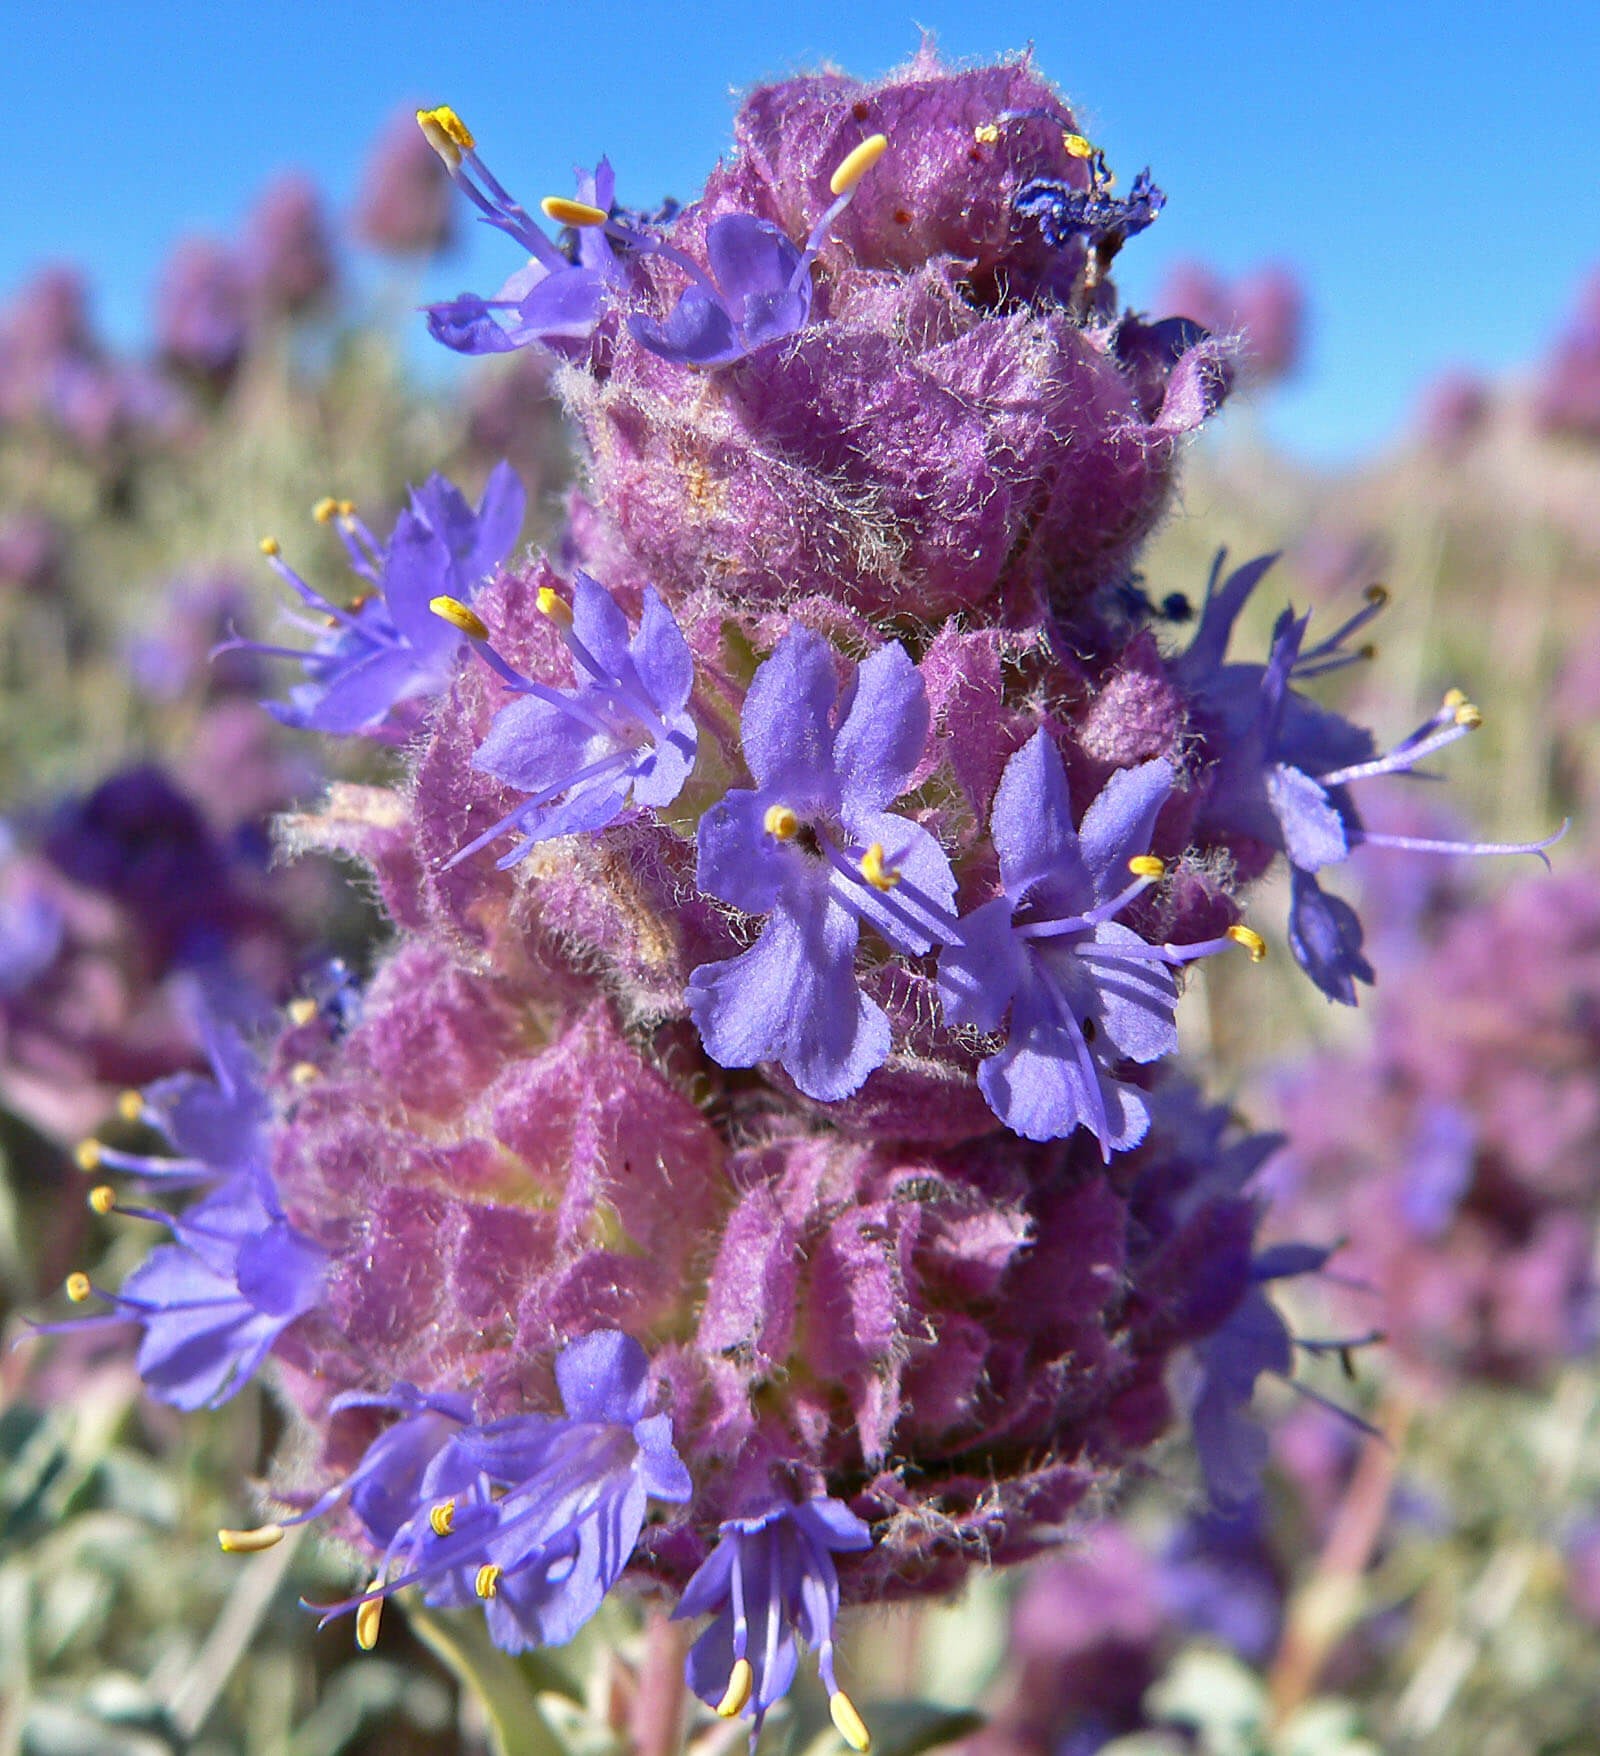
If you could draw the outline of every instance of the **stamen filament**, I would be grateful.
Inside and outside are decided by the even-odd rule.
[[[1316,644],[1302,651],[1292,669],[1292,674],[1299,680],[1337,666],[1326,663],[1331,659],[1337,659],[1339,665],[1353,662],[1361,655],[1340,653],[1346,641],[1378,616],[1388,605],[1391,597],[1386,587],[1375,583],[1366,589],[1364,605],[1335,630]]]
[[[582,767],[559,782],[524,800],[512,811],[478,837],[455,853],[439,870],[446,872],[514,827],[530,812],[550,802],[575,786],[628,765],[633,759],[633,751],[620,751]]]
[[[1390,848],[1406,851],[1444,854],[1487,855],[1530,854],[1548,862],[1545,851],[1564,837],[1571,823],[1568,818],[1557,832],[1540,840],[1518,844],[1461,842],[1415,837],[1362,830],[1356,838],[1358,844]]]
[[[1322,787],[1336,786],[1408,769],[1468,734],[1482,721],[1462,720],[1455,717],[1459,709],[1445,709],[1449,716],[1447,723],[1440,728],[1438,715],[1411,737],[1390,751],[1366,762],[1331,771],[1314,777]]]

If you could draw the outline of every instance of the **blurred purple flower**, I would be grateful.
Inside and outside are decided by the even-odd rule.
[[[1156,310],[1193,319],[1214,335],[1238,337],[1238,366],[1245,381],[1259,386],[1292,376],[1300,364],[1304,348],[1305,293],[1296,273],[1281,265],[1266,265],[1228,283],[1202,263],[1184,262],[1174,266],[1156,297]]]
[[[50,590],[59,579],[65,548],[61,527],[45,514],[24,511],[0,524],[0,586],[40,593]]]
[[[245,272],[233,249],[214,240],[196,237],[180,241],[171,252],[161,275],[156,297],[155,328],[160,354],[173,365],[207,378],[223,379],[236,367],[246,351],[251,332],[249,289]]]
[[[245,218],[239,257],[243,276],[257,307],[274,315],[293,318],[306,315],[326,299],[335,284],[336,272],[330,230],[319,191],[307,178],[291,172],[276,178],[262,192]]]
[[[56,959],[63,941],[65,922],[59,903],[34,879],[14,864],[15,839],[7,826],[0,821],[0,1002],[20,995]]]
[[[1600,440],[1600,271],[1596,271],[1582,291],[1573,320],[1557,341],[1539,374],[1534,393],[1533,413],[1536,424],[1547,433],[1592,441]]]
[[[466,603],[511,551],[521,529],[526,497],[514,471],[502,463],[491,474],[476,512],[454,486],[437,473],[412,494],[384,545],[350,511],[328,505],[328,520],[337,522],[352,569],[367,585],[367,595],[348,609],[329,602],[283,561],[274,538],[261,545],[269,563],[313,614],[290,618],[316,642],[306,650],[235,638],[216,650],[264,653],[294,659],[303,666],[309,680],[293,688],[287,703],[267,703],[268,709],[285,724],[327,733],[362,734],[394,741],[413,731],[422,705],[446,688],[463,649],[463,633],[430,610],[432,599],[444,595]]]
[[[377,249],[400,256],[432,256],[447,249],[454,237],[454,205],[448,178],[440,158],[418,128],[414,112],[409,107],[393,114],[370,148],[354,213],[354,230],[363,241]]]

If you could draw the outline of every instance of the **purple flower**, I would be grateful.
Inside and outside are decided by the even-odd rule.
[[[731,791],[703,817],[698,834],[698,883],[703,890],[749,913],[769,915],[755,946],[737,957],[693,969],[686,989],[690,1010],[711,1059],[730,1068],[776,1059],[805,1094],[826,1102],[849,1096],[887,1058],[890,1047],[889,1017],[857,987],[854,970],[860,925],[864,921],[900,952],[923,954],[953,929],[954,878],[940,845],[926,829],[885,809],[907,786],[928,738],[929,710],[920,673],[898,642],[879,648],[859,666],[842,719],[833,653],[824,639],[800,625],[788,631],[750,685],[742,716],[743,751],[756,787]]]
[[[693,1492],[688,1474],[673,1447],[671,1416],[649,1413],[648,1359],[637,1341],[617,1331],[596,1331],[565,1346],[554,1365],[566,1416],[525,1415],[459,1428],[434,1455],[421,1476],[421,1493],[387,1545],[385,1564],[399,1560],[404,1570],[355,1598],[326,1608],[323,1620],[381,1600],[411,1584],[421,1584],[428,1604],[449,1606],[484,1601],[491,1636],[507,1652],[566,1642],[588,1621],[633,1555],[650,1498],[682,1504]]]
[[[51,812],[42,838],[45,857],[63,876],[116,902],[136,920],[159,968],[213,966],[248,923],[252,907],[237,881],[225,851],[195,803],[157,765],[145,763],[113,773],[86,795],[61,801]]]
[[[1582,291],[1572,320],[1540,366],[1534,390],[1533,419],[1543,432],[1591,442],[1600,441],[1600,273],[1592,274]]]
[[[767,344],[798,332],[809,321],[813,297],[812,268],[832,226],[850,203],[861,180],[887,149],[887,137],[875,133],[850,152],[834,172],[829,188],[835,198],[815,224],[803,249],[796,247],[778,226],[748,213],[727,214],[711,222],[704,237],[710,275],[682,253],[646,238],[624,233],[626,241],[676,262],[692,280],[664,321],[632,315],[628,327],[642,346],[670,361],[706,367],[730,363]]]
[[[211,1076],[182,1072],[124,1096],[123,1115],[161,1132],[179,1156],[161,1158],[122,1152],[94,1140],[79,1148],[79,1162],[85,1170],[111,1169],[168,1187],[213,1183],[237,1176],[254,1176],[269,1162],[272,1104],[262,1083],[260,1061],[239,1031],[202,1004],[195,1026],[211,1068]]]
[[[1302,355],[1305,324],[1305,294],[1296,274],[1282,265],[1265,265],[1229,284],[1200,262],[1183,262],[1170,270],[1157,296],[1156,309],[1199,322],[1208,332],[1237,338],[1239,373],[1250,383],[1264,385],[1292,375]]]
[[[581,570],[575,576],[571,609],[548,587],[540,591],[540,607],[555,620],[573,657],[578,683],[572,690],[557,690],[519,674],[489,645],[483,624],[459,605],[439,605],[435,613],[466,629],[477,650],[519,697],[499,711],[472,765],[531,796],[453,856],[451,866],[511,830],[522,839],[498,864],[506,867],[524,858],[539,841],[606,828],[630,806],[662,809],[677,797],[694,766],[698,733],[687,706],[694,679],[692,655],[674,619],[654,589],[646,587],[639,629],[630,637],[623,613],[607,590]]]
[[[833,1553],[867,1550],[873,1541],[868,1526],[837,1499],[817,1497],[798,1504],[779,1504],[760,1514],[722,1522],[717,1545],[685,1587],[674,1620],[714,1613],[715,1618],[695,1642],[685,1662],[688,1686],[725,1718],[750,1711],[753,1750],[766,1713],[791,1687],[798,1667],[797,1634],[817,1651],[819,1672],[830,1697],[830,1711],[841,1736],[858,1752],[868,1747],[867,1733],[852,1702],[839,1687],[833,1668],[834,1628],[841,1604]]]
[[[1033,1140],[1055,1140],[1087,1126],[1098,1140],[1104,1160],[1138,1143],[1150,1118],[1142,1094],[1113,1075],[1118,1061],[1152,1062],[1176,1051],[1176,983],[1169,967],[1225,947],[1229,936],[1189,946],[1155,946],[1113,918],[1162,875],[1162,863],[1148,854],[1154,825],[1174,783],[1171,766],[1160,758],[1113,774],[1074,831],[1062,758],[1043,729],[1008,761],[993,806],[990,834],[999,857],[1003,894],[963,917],[959,935],[940,954],[939,987],[947,1021],[994,1033],[1009,1019],[1006,1044],[979,1069],[979,1084],[994,1113],[1013,1131]],[[1238,929],[1233,936],[1253,948],[1253,936]]]
[[[1217,557],[1196,637],[1176,669],[1217,723],[1216,760],[1198,828],[1241,834],[1284,853],[1291,867],[1290,944],[1296,960],[1328,998],[1354,1005],[1356,981],[1372,983],[1374,971],[1362,952],[1362,927],[1352,907],[1322,890],[1315,876],[1323,867],[1341,862],[1360,844],[1438,853],[1539,855],[1562,834],[1522,844],[1461,843],[1374,832],[1364,826],[1348,790],[1352,784],[1383,775],[1404,773],[1481,725],[1481,713],[1458,690],[1449,692],[1439,710],[1390,751],[1380,753],[1370,733],[1294,691],[1292,681],[1317,677],[1357,662],[1363,654],[1345,644],[1383,608],[1388,594],[1374,587],[1365,605],[1333,634],[1307,649],[1304,643],[1310,619],[1285,609],[1275,627],[1267,665],[1225,665],[1223,658],[1235,619],[1275,556],[1250,561],[1219,585],[1223,556]]]
[[[1081,136],[1073,136],[1068,150],[1086,162],[1089,176],[1086,188],[1048,178],[1032,178],[1018,189],[1013,204],[1015,213],[1034,219],[1048,245],[1060,249],[1081,237],[1094,246],[1104,262],[1110,260],[1126,240],[1151,226],[1166,204],[1166,194],[1154,185],[1148,167],[1138,174],[1125,197],[1112,195],[1113,180],[1100,149],[1091,147]]]
[[[1265,1537],[1264,1503],[1258,1498],[1230,1508],[1207,1507],[1187,1517],[1174,1531],[1159,1560],[1155,1584],[1164,1611],[1188,1630],[1231,1648],[1252,1665],[1265,1666],[1277,1646],[1282,1626],[1284,1590]]]
[[[164,1131],[181,1156],[162,1158],[127,1153],[88,1139],[77,1152],[84,1171],[116,1170],[169,1190],[208,1185],[208,1193],[180,1214],[120,1203],[109,1186],[96,1187],[89,1200],[96,1212],[115,1212],[170,1228],[176,1243],[159,1246],[127,1277],[119,1293],[103,1294],[116,1308],[108,1313],[40,1328],[47,1332],[132,1321],[144,1327],[137,1358],[138,1373],[156,1397],[183,1409],[220,1405],[245,1385],[289,1324],[321,1303],[326,1253],[288,1224],[267,1166],[269,1109],[255,1058],[235,1030],[221,1021],[205,1016],[200,1028],[216,1079],[186,1073],[159,1082],[123,1104],[124,1115]],[[68,1277],[68,1297],[80,1304],[97,1291],[82,1273]]]
[[[475,150],[474,138],[452,109],[441,107],[417,112],[417,122],[456,185],[478,209],[481,221],[502,231],[529,252],[529,260],[488,300],[469,292],[426,308],[429,333],[450,349],[469,354],[508,352],[537,342],[566,354],[581,351],[595,328],[608,292],[620,282],[620,267],[605,232],[589,226],[579,231],[571,257],[553,243],[487,168]],[[579,174],[577,209],[608,213],[614,195],[614,172],[603,158],[593,175]]]
[[[366,595],[348,609],[327,601],[283,560],[276,539],[264,539],[261,549],[271,565],[313,614],[290,618],[315,641],[309,649],[273,646],[236,638],[217,649],[254,651],[297,660],[304,668],[308,681],[293,688],[288,703],[267,703],[270,712],[286,724],[327,733],[361,733],[393,741],[413,730],[417,705],[446,688],[461,652],[462,634],[430,611],[431,600],[443,594],[465,601],[507,556],[520,532],[526,498],[515,472],[504,462],[493,470],[476,513],[456,487],[437,474],[411,493],[411,506],[400,514],[388,543],[382,546],[349,507],[323,501],[316,510],[320,522],[337,522],[353,570],[366,583]]]
[[[140,1322],[144,1330],[137,1356],[138,1372],[155,1397],[187,1411],[228,1401],[252,1377],[286,1327],[320,1303],[326,1260],[323,1250],[289,1226],[265,1177],[238,1177],[178,1216],[122,1206],[121,1211],[170,1226],[177,1243],[157,1247],[112,1297],[120,1317]]]

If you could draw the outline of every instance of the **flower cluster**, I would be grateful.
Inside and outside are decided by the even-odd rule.
[[[1267,1290],[1326,1261],[1323,1248],[1256,1245],[1263,1137],[1243,1136],[1158,1066],[1177,1051],[1180,980],[1192,962],[1265,942],[1240,920],[1241,887],[1283,854],[1295,875],[1294,955],[1335,999],[1369,974],[1355,917],[1315,876],[1370,841],[1348,789],[1415,764],[1477,723],[1457,698],[1392,753],[1291,686],[1343,665],[1371,603],[1320,643],[1286,611],[1264,665],[1226,663],[1231,627],[1267,563],[1216,574],[1188,651],[1168,654],[1132,561],[1168,498],[1179,443],[1228,393],[1231,349],[1183,319],[1151,324],[1119,308],[1111,264],[1163,206],[1147,173],[1117,197],[1103,159],[1026,60],[956,74],[927,54],[876,86],[820,75],[755,91],[700,199],[650,217],[617,206],[608,162],[533,219],[497,179],[453,110],[422,111],[421,130],[478,214],[528,255],[503,288],[431,308],[431,332],[461,352],[549,351],[581,433],[586,474],[556,556],[511,560],[522,502],[509,471],[493,476],[478,511],[436,477],[381,543],[343,506],[327,507],[371,596],[336,606],[264,549],[306,609],[305,679],[280,717],[407,745],[403,780],[337,787],[285,837],[363,861],[396,929],[358,1009],[297,1008],[272,1057],[269,1143],[249,1187],[275,1302],[262,1305],[233,1231],[234,1335],[265,1341],[302,1423],[303,1474],[275,1483],[288,1514],[223,1546],[263,1547],[292,1522],[328,1517],[374,1561],[369,1584],[338,1606],[370,1646],[384,1600],[413,1586],[432,1604],[480,1603],[508,1649],[570,1636],[625,1573],[680,1594],[679,1614],[711,1616],[688,1656],[689,1686],[720,1714],[761,1725],[813,1648],[841,1736],[865,1751],[869,1732],[835,1671],[840,1605],[952,1587],[975,1561],[1032,1556],[1185,1414],[1216,1497],[1247,1497],[1262,1445],[1246,1411],[1259,1375],[1292,1371],[1296,1343]],[[256,1358],[229,1354],[225,1390]]]

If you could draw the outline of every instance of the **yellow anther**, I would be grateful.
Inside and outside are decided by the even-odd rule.
[[[102,1160],[102,1146],[98,1140],[91,1137],[80,1142],[74,1152],[75,1161],[79,1169],[86,1173],[91,1173],[100,1168]]]
[[[733,1663],[726,1689],[714,1710],[720,1718],[734,1718],[740,1714],[749,1701],[753,1687],[753,1669],[748,1659],[740,1658]]]
[[[315,1000],[307,996],[298,998],[289,1003],[287,1010],[291,1023],[298,1027],[302,1027],[314,1021],[318,1014],[318,1006]]]
[[[573,612],[571,607],[563,597],[550,587],[540,587],[537,594],[537,607],[538,611],[565,629],[573,624]]]
[[[1444,708],[1452,713],[1456,724],[1469,729],[1475,729],[1482,724],[1482,713],[1459,688],[1452,688],[1445,693],[1443,704]]]
[[[877,163],[888,149],[889,143],[886,134],[876,133],[867,138],[850,151],[835,169],[830,180],[830,190],[836,198],[854,190],[863,178]]]
[[[289,1076],[293,1084],[299,1087],[305,1087],[315,1082],[320,1076],[320,1070],[315,1063],[308,1061],[300,1061],[291,1068]]]
[[[453,1528],[456,1505],[455,1499],[451,1498],[440,1502],[433,1506],[429,1515],[430,1526],[436,1535],[442,1538],[450,1535]]]
[[[91,1210],[103,1216],[113,1211],[116,1205],[116,1191],[109,1185],[97,1185],[88,1195],[88,1204]]]
[[[883,845],[875,841],[867,849],[860,860],[859,869],[868,884],[879,891],[887,893],[901,882],[901,874],[885,867]]]
[[[778,803],[768,807],[764,815],[763,824],[765,831],[779,841],[786,842],[795,838],[801,826],[797,813],[790,807]]]
[[[119,1093],[116,1104],[117,1111],[123,1120],[130,1122],[140,1121],[144,1114],[144,1102],[143,1095],[139,1090],[130,1088]]]
[[[261,554],[268,559],[279,557],[281,551],[281,545],[278,539],[271,536],[267,536],[260,539],[258,546]]]
[[[547,218],[556,224],[581,228],[591,228],[604,225],[608,217],[606,211],[591,204],[560,196],[547,196],[542,199],[541,208]]]
[[[312,518],[320,525],[328,525],[339,514],[339,501],[331,496],[324,496],[315,503],[312,509]]]
[[[1387,605],[1391,595],[1387,587],[1379,583],[1373,583],[1367,587],[1364,596],[1366,601],[1373,606]]]
[[[487,626],[477,614],[459,600],[446,594],[431,599],[429,606],[432,613],[473,639],[486,640],[490,634]]]
[[[974,128],[974,139],[978,144],[991,145],[998,143],[1000,136],[1000,129],[996,123],[985,123]]]
[[[1094,154],[1094,147],[1086,137],[1078,133],[1068,132],[1063,134],[1063,147],[1069,156],[1083,161],[1092,158]]]
[[[85,1303],[92,1295],[93,1288],[87,1274],[81,1271],[75,1271],[68,1275],[65,1284],[66,1295],[72,1303]]]
[[[337,503],[337,513],[341,520],[348,521],[354,519],[356,512],[355,502],[344,498]]]
[[[1226,929],[1226,937],[1244,948],[1253,963],[1261,963],[1267,954],[1266,941],[1254,930],[1241,924],[1233,924]]]
[[[429,144],[452,172],[458,168],[463,154],[474,149],[475,139],[455,111],[448,106],[440,106],[430,109],[419,109],[416,113],[417,122]]]
[[[253,1553],[267,1550],[281,1541],[285,1533],[281,1525],[273,1521],[254,1529],[222,1529],[218,1531],[219,1547],[226,1553]]]
[[[1166,874],[1166,863],[1160,858],[1151,854],[1133,856],[1128,862],[1128,869],[1134,876],[1153,879],[1159,879]]]
[[[864,1756],[871,1748],[870,1734],[856,1707],[844,1691],[838,1690],[831,1695],[829,1704],[830,1716],[841,1737],[850,1748]]]
[[[370,1652],[375,1648],[379,1634],[384,1601],[381,1597],[371,1599],[358,1607],[355,1623],[355,1636],[358,1647],[363,1651]],[[381,1580],[374,1580],[372,1590],[381,1584]]]
[[[475,1578],[474,1589],[477,1596],[484,1600],[492,1599],[497,1593],[502,1567],[493,1563],[487,1563],[479,1568]]]

